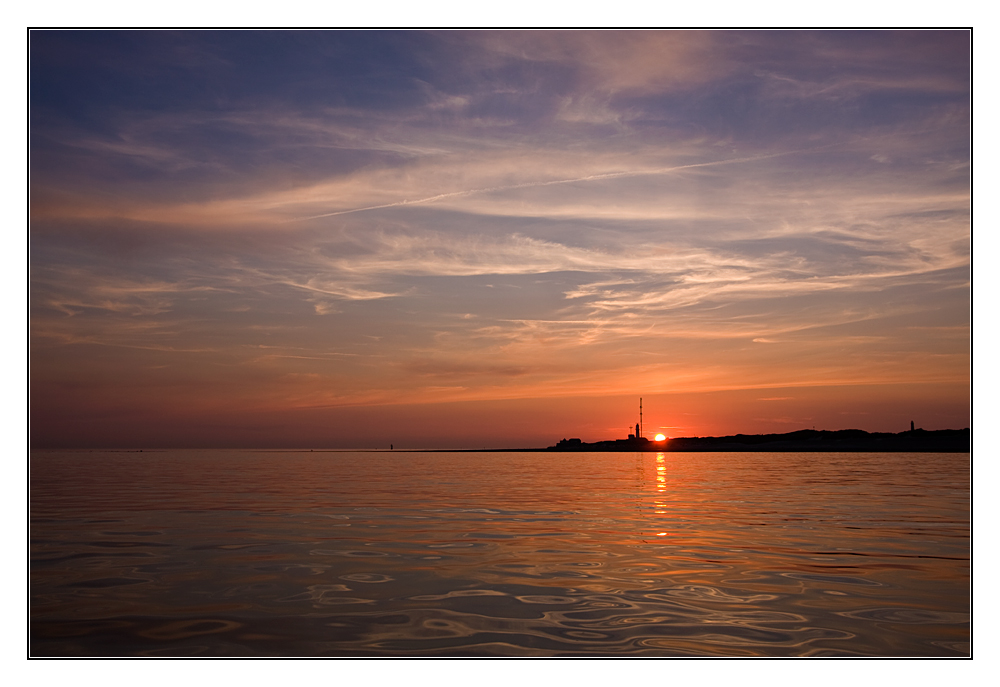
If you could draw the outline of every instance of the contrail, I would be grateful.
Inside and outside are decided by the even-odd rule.
[[[533,187],[539,187],[589,181],[661,174],[688,169],[751,162],[775,158],[805,151],[797,150],[778,153],[692,164],[641,171],[629,171],[606,173],[566,179],[543,181],[479,188],[440,194],[415,200],[405,200],[384,204],[343,210],[287,220],[286,223],[303,221],[409,205],[424,204],[447,198]]]

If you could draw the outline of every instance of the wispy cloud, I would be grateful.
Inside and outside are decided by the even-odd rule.
[[[664,174],[689,169],[751,162],[788,155],[798,151],[748,157],[689,164],[650,170],[611,172],[580,177],[542,181],[534,181],[439,194],[416,200],[405,200],[394,203],[338,211],[300,218],[296,221],[308,220],[400,206],[430,203],[448,198],[460,197],[486,193],[585,182]]]
[[[147,404],[142,389],[156,389],[158,410],[186,399],[209,416],[220,408],[303,409],[386,403],[413,403],[746,389],[749,400],[790,401],[785,389],[917,383],[958,389],[968,377],[970,230],[967,40],[961,32],[459,32],[274,34],[275,52],[262,61],[250,34],[158,34],[148,45],[111,34],[100,52],[74,32],[53,32],[32,42],[40,56],[32,71],[32,344],[36,398],[112,399],[122,408]]]

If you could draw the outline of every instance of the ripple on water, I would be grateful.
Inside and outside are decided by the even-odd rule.
[[[430,544],[426,548],[436,549],[453,548],[465,549],[484,548],[487,544],[475,542],[454,542],[452,543]]]
[[[437,601],[447,599],[470,597],[497,596],[509,596],[501,591],[490,589],[467,589],[465,590],[456,590],[448,592],[444,594],[411,596],[410,599],[420,601]]]
[[[350,587],[343,585],[320,584],[307,586],[307,591],[277,600],[281,602],[288,602],[307,601],[319,606],[362,604],[372,604],[376,601],[372,599],[359,598],[342,596],[342,593],[352,591]]]
[[[649,592],[642,594],[646,598],[657,600],[674,601],[678,599],[711,601],[729,604],[745,604],[760,603],[777,599],[777,595],[764,593],[744,594],[725,591],[716,587],[701,585],[685,585],[667,589],[662,589],[655,592]]]
[[[308,571],[312,574],[321,574],[330,568],[330,565],[320,564],[282,563],[284,564],[276,564],[254,565],[252,569],[263,572],[286,572],[300,570]]]
[[[163,640],[179,640],[201,635],[220,633],[239,628],[242,624],[234,621],[205,618],[199,618],[170,622],[163,625],[138,632],[140,636],[152,639]]]
[[[579,602],[578,598],[566,596],[527,595],[513,597],[524,603],[531,604],[557,605],[564,604],[573,604]]]
[[[779,575],[796,580],[830,583],[835,583],[860,586],[884,586],[882,583],[869,579],[853,576],[845,576],[822,574],[802,573],[786,572]]]
[[[895,607],[897,608],[883,607],[850,611],[838,612],[837,615],[849,618],[907,624],[932,624],[945,623],[950,624],[968,622],[970,616],[966,613],[943,612],[926,609]]]
[[[64,585],[65,587],[84,588],[99,588],[118,587],[145,583],[151,581],[146,579],[116,577],[114,578],[102,578],[77,582]]]
[[[140,541],[136,542],[130,541],[103,540],[93,541],[85,542],[86,545],[94,547],[105,548],[131,548],[140,547],[144,548],[149,547],[168,547],[172,545],[163,543],[146,541]]]
[[[392,581],[396,579],[388,575],[376,573],[350,573],[352,574],[341,575],[339,579],[356,582],[365,583],[382,583]]]

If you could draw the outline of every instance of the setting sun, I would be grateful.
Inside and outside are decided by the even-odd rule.
[[[654,440],[657,441],[662,441],[666,439],[665,435],[661,433],[656,435]]]

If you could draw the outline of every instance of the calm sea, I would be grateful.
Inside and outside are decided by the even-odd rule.
[[[31,452],[31,655],[44,656],[960,656],[969,654],[970,463],[968,454],[720,453],[448,453],[181,450],[153,452]]]

